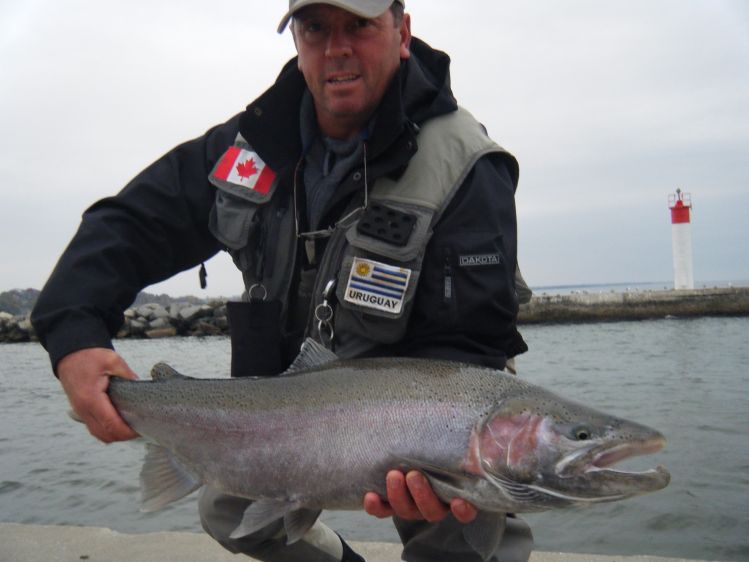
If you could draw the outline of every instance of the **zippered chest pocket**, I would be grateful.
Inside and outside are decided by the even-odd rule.
[[[453,322],[461,322],[461,318],[475,318],[490,301],[513,302],[512,280],[509,275],[503,244],[502,235],[495,232],[485,232],[461,231],[452,233],[449,238],[434,241],[435,247],[425,261],[423,283],[430,286],[426,292],[442,303],[434,303],[441,314]],[[509,301],[503,300],[509,297]]]

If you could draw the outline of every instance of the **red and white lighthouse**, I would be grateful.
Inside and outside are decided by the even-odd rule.
[[[669,194],[669,207],[671,212],[673,265],[674,273],[674,289],[694,289],[691,228],[691,195],[677,189],[675,194]]]

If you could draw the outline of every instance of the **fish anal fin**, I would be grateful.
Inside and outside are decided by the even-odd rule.
[[[315,510],[303,508],[287,512],[284,517],[284,524],[287,537],[287,545],[291,545],[299,540],[313,527],[322,510]]]
[[[230,535],[230,538],[235,539],[251,534],[265,527],[278,519],[284,518],[287,513],[293,510],[295,506],[291,503],[284,500],[268,499],[260,499],[250,504],[245,511],[241,521]]]
[[[151,379],[156,382],[181,379],[184,380],[194,378],[181,374],[169,365],[163,362],[159,362],[152,367],[151,372]]]
[[[152,443],[147,443],[145,460],[140,475],[142,494],[142,500],[141,511],[149,512],[158,510],[198,489],[203,484],[198,476],[177,459],[172,453],[162,446]]]
[[[281,376],[292,375],[310,369],[323,366],[338,360],[339,358],[331,351],[311,338],[307,338],[302,344],[300,352],[287,370]]]

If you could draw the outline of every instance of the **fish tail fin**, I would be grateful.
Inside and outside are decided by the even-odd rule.
[[[74,410],[70,409],[67,413],[70,418],[74,421],[78,422],[79,423],[85,424],[85,422],[81,416],[76,412]]]
[[[169,365],[163,362],[159,362],[152,367],[151,374],[152,381],[162,381],[180,379],[191,379],[193,378],[182,374],[177,371]]]
[[[141,511],[147,512],[159,510],[168,504],[181,498],[198,489],[202,484],[201,480],[189,469],[185,466],[165,448],[157,444],[146,443],[147,452],[140,476],[142,492],[142,500]]]

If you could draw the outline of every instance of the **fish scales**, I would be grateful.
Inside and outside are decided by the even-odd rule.
[[[166,446],[191,464],[205,467],[205,481],[219,488],[230,488],[250,497],[286,495],[290,489],[307,499],[306,505],[357,509],[366,490],[384,492],[384,472],[404,464],[402,459],[428,459],[457,471],[465,456],[477,412],[488,411],[505,386],[519,387],[515,380],[501,381],[506,375],[462,365],[414,359],[381,359],[346,360],[329,368],[310,371],[302,375],[253,380],[209,379],[179,380],[129,386],[130,392],[118,385],[112,399],[125,419],[140,433]],[[355,482],[350,475],[361,475]]]
[[[282,376],[259,379],[191,379],[160,363],[152,371],[153,382],[111,378],[108,393],[122,417],[150,442],[141,474],[145,510],[158,509],[206,484],[229,494],[254,499],[232,537],[257,531],[274,518],[283,518],[289,542],[297,541],[313,524],[321,509],[359,509],[365,492],[374,491],[385,496],[385,475],[389,469],[421,470],[441,499],[464,498],[483,511],[520,513],[617,500],[662,489],[671,477],[664,467],[638,472],[611,469],[612,465],[631,456],[658,452],[666,439],[654,429],[573,402],[520,379],[492,369],[443,361],[407,358],[378,358],[342,360],[309,339],[289,371]],[[491,554],[491,545],[483,544],[485,533],[479,517],[463,534],[477,552]]]

